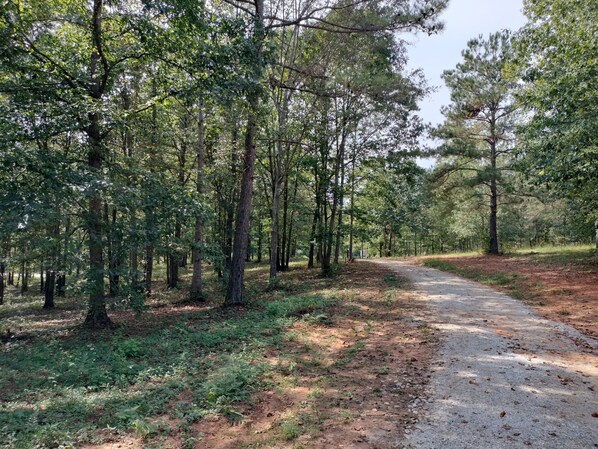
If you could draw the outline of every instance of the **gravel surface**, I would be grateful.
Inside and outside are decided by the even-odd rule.
[[[420,296],[432,309],[432,325],[440,330],[442,344],[434,366],[428,392],[429,396],[419,408],[421,419],[408,433],[407,440],[396,446],[417,449],[490,449],[508,448],[577,449],[598,448],[598,341],[585,336],[571,327],[542,318],[519,301],[499,292],[450,274],[400,261],[374,261],[395,269],[410,279]]]

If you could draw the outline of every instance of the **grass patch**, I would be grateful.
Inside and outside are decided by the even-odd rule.
[[[308,447],[329,429],[343,427],[349,431],[338,433],[339,445],[348,446],[352,428],[363,407],[374,408],[398,378],[419,377],[409,362],[415,353],[420,361],[434,337],[426,334],[411,321],[402,319],[417,307],[409,302],[403,278],[373,265],[349,264],[333,279],[319,277],[318,272],[293,265],[274,286],[268,279],[268,266],[250,264],[246,293],[249,303],[243,308],[220,309],[222,293],[219,279],[206,270],[206,303],[199,305],[184,302],[189,273],[182,272],[183,286],[178,290],[166,290],[159,281],[146,311],[139,317],[121,309],[111,310],[113,320],[121,325],[117,330],[91,333],[76,327],[83,318],[83,299],[72,296],[56,311],[40,311],[39,297],[14,302],[20,307],[9,310],[0,326],[7,325],[20,336],[0,349],[0,447],[15,449],[41,447],[78,447],[132,438],[142,448],[211,447],[228,438],[239,447]],[[408,396],[397,399],[405,410]],[[378,424],[372,421],[367,424],[374,429]],[[242,420],[248,425],[236,426]]]
[[[539,263],[566,265],[568,264],[581,265],[598,266],[598,257],[594,245],[569,245],[567,246],[549,246],[523,250],[523,248],[514,252],[513,256],[527,256],[532,262]]]
[[[459,267],[444,259],[438,259],[428,258],[422,260],[423,265],[432,268],[438,269],[442,271],[453,273],[486,285],[502,287],[508,289],[511,296],[517,299],[531,299],[531,293],[519,282],[526,279],[525,277],[515,273],[495,273],[489,274],[480,269],[474,268],[465,268]]]
[[[263,387],[273,367],[263,362],[263,354],[266,349],[279,346],[288,328],[296,321],[312,321],[316,326],[328,319],[327,311],[335,299],[315,294],[302,294],[274,299],[255,300],[244,310],[205,309],[201,312],[180,313],[177,321],[149,326],[138,335],[131,336],[126,326],[113,333],[102,332],[95,334],[79,331],[63,338],[54,338],[51,333],[25,341],[6,345],[0,355],[2,374],[0,378],[0,447],[19,449],[75,446],[101,440],[101,429],[110,428],[112,433],[131,432],[145,440],[169,433],[168,427],[159,420],[163,417],[193,423],[210,414],[225,416],[235,423],[243,418],[238,406],[249,401],[256,390]]]

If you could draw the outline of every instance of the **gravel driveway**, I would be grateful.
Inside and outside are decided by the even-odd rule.
[[[431,325],[440,330],[442,343],[429,386],[429,398],[420,410],[421,420],[398,447],[425,449],[516,449],[520,448],[565,449],[598,448],[598,341],[584,336],[571,327],[541,318],[521,302],[486,287],[434,269],[412,265],[403,261],[378,260],[374,262],[396,270],[413,282],[415,289],[432,310]]]

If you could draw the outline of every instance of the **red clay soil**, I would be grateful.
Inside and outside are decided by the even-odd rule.
[[[544,263],[535,261],[529,256],[479,256],[475,257],[448,257],[443,259],[460,268],[474,269],[488,275],[500,273],[505,274],[518,274],[515,287],[525,301],[542,315],[552,320],[565,323],[590,336],[598,339],[598,266],[589,264],[570,264]],[[513,293],[514,289],[507,286],[492,286],[509,294]]]

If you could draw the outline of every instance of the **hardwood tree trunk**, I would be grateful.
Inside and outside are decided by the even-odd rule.
[[[28,292],[28,284],[29,272],[25,262],[22,263],[21,278],[21,288],[20,292],[22,296],[25,292]]]
[[[193,272],[190,290],[190,299],[193,301],[203,301],[202,290],[202,271],[201,267],[202,255],[203,232],[201,216],[197,216],[195,222],[194,244],[192,254]],[[198,197],[201,201],[203,192],[203,170],[205,154],[204,127],[204,120],[203,103],[201,100],[198,105],[198,115],[197,119],[198,133],[198,140],[196,150],[197,163],[196,182],[196,188]]]
[[[243,170],[242,175],[240,197],[236,217],[236,222],[232,255],[227,291],[224,304],[228,306],[240,305],[244,303],[243,292],[245,257],[247,249],[247,235],[249,231],[249,221],[251,211],[256,150],[255,145],[255,135],[257,124],[257,111],[259,103],[259,97],[257,92],[250,95],[246,135],[244,147]]]
[[[0,262],[0,304],[1,306],[4,302],[5,286],[5,266],[4,262]]]
[[[44,302],[43,309],[51,309],[55,306],[54,302],[55,288],[56,275],[56,271],[48,269],[50,270],[46,270],[46,278],[44,290]]]
[[[245,256],[247,249],[247,235],[249,231],[249,222],[251,211],[256,150],[255,145],[255,137],[260,94],[256,88],[249,93],[249,103],[244,151],[243,170],[240,195],[237,211],[232,262],[227,291],[224,304],[227,306],[240,305],[244,303],[243,288],[245,261]],[[259,79],[261,75],[261,47],[264,37],[264,0],[256,0],[255,4],[256,10],[255,32],[257,49],[255,62],[257,69],[256,78]]]
[[[89,258],[88,288],[89,292],[89,307],[85,322],[86,326],[92,328],[104,328],[112,326],[111,321],[107,314],[104,293],[104,268],[102,230],[102,201],[99,189],[95,189],[91,194],[89,201],[87,217],[87,223]],[[91,85],[88,94],[96,104],[100,101],[107,81],[108,73],[107,63],[103,54],[101,34],[103,0],[94,0],[91,28],[92,32],[93,48],[90,60],[90,73]],[[101,119],[98,107],[88,114],[88,125],[86,129],[88,140],[88,165],[93,173],[99,175],[101,171],[104,151],[100,127]],[[100,75],[100,64],[103,68],[103,76]]]

